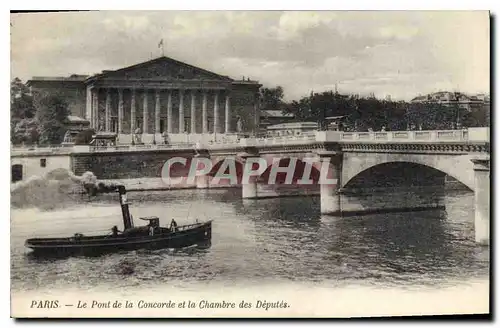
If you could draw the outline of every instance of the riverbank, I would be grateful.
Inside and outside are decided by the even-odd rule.
[[[125,186],[128,191],[161,191],[174,190],[197,189],[196,184],[183,184],[169,185],[165,183],[163,179],[159,178],[134,178],[130,179],[110,179],[100,180],[98,181],[107,184],[120,184]],[[467,190],[467,188],[462,184],[456,181],[447,181],[445,184],[445,190],[451,191],[452,190]],[[297,188],[297,186],[291,185],[281,185],[277,188],[276,184],[273,188],[263,185],[259,185],[264,189],[270,191],[269,189],[276,189],[285,190],[290,192],[294,189],[301,189],[308,186],[302,186],[302,188]],[[239,188],[242,186],[238,184],[228,185],[230,184],[220,184],[216,185],[210,184],[209,188]],[[382,190],[363,190],[363,192],[379,192]],[[357,190],[345,190],[345,192],[354,192]],[[383,190],[388,191],[387,186]],[[312,189],[310,188],[305,188],[306,189]],[[395,189],[399,188],[391,188]],[[389,190],[392,191],[396,190]]]
[[[169,185],[164,182],[162,178],[133,178],[131,179],[112,179],[98,180],[98,182],[102,182],[106,184],[119,184],[125,186],[128,192],[141,191],[161,191],[166,190],[189,189],[197,189],[195,184]]]

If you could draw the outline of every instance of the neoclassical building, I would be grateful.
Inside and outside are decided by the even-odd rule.
[[[119,142],[131,142],[131,133],[140,133],[144,142],[150,142],[154,136],[158,141],[165,130],[172,140],[183,139],[187,133],[193,137],[206,138],[215,134],[230,134],[236,132],[254,133],[258,130],[260,113],[258,92],[262,84],[244,77],[239,81],[163,56],[158,58],[122,69],[105,71],[94,76],[73,75],[66,77],[33,77],[28,83],[35,98],[50,93],[60,95],[68,104],[72,115],[84,118],[90,122],[90,126],[98,131],[118,133]]]

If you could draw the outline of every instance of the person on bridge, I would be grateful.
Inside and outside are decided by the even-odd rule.
[[[168,145],[168,135],[167,131],[163,131],[162,135],[163,139],[165,145]]]

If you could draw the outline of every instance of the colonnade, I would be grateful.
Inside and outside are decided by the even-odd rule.
[[[129,112],[130,110],[130,132],[133,133],[138,128],[142,128],[141,132],[145,134],[152,133],[160,133],[161,110],[161,104],[160,100],[162,89],[115,88],[105,88],[105,99],[104,126],[100,126],[99,99],[99,93],[100,89],[95,87],[87,90],[87,112],[92,128],[98,130],[111,132],[113,130],[111,124],[111,110],[112,112],[111,90],[117,90],[118,94],[118,105],[117,128],[115,132],[119,134],[124,133],[123,125],[125,116],[124,95],[124,90],[130,90],[131,94]],[[208,116],[208,100],[210,94],[213,98],[213,131],[221,133],[227,133],[231,132],[231,101],[229,92],[224,92],[224,129],[222,129],[219,104],[221,93],[221,89],[205,90],[201,90],[201,106],[202,114],[199,118],[197,114],[197,102],[200,101],[197,96],[200,90],[194,89],[167,89],[167,103],[166,118],[167,122],[166,133],[173,133],[174,129],[172,97],[174,93],[177,93],[179,101],[178,106],[178,133],[186,133],[185,118],[186,114],[185,97],[190,96],[190,133],[209,133]],[[143,95],[143,100],[142,127],[137,126],[137,95],[140,91]],[[149,131],[149,96],[154,92],[154,131]],[[198,118],[202,120],[201,131],[197,131],[197,122]]]

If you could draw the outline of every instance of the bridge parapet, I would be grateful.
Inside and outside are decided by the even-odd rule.
[[[20,156],[31,155],[35,156],[42,155],[61,155],[68,154],[73,152],[73,147],[63,146],[49,146],[47,147],[12,147],[10,150],[11,156]]]
[[[104,146],[77,145],[73,146],[37,147],[11,148],[11,156],[49,155],[96,152],[110,152],[156,150],[165,150],[169,149],[176,150],[209,149],[213,150],[232,149],[246,147],[254,147],[304,145],[319,143],[331,143],[368,144],[387,144],[402,143],[423,144],[476,143],[490,143],[490,133],[489,128],[470,128],[462,130],[409,131],[359,132],[327,131],[317,131],[313,133],[300,135],[260,138],[225,139],[214,141],[208,141],[173,143],[166,144],[162,143],[154,144],[126,145]]]
[[[318,131],[316,135],[316,141],[325,142],[341,142],[378,143],[409,143],[438,143],[461,142],[489,142],[489,128],[471,128],[462,130],[444,130],[422,131],[397,131],[375,132],[352,132],[330,131]]]

